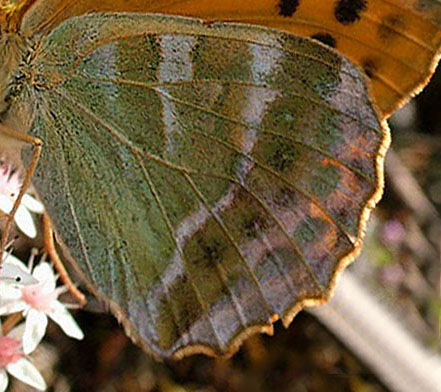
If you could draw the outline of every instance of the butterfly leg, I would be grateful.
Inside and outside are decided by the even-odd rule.
[[[74,284],[70,278],[68,273],[55,247],[54,238],[54,232],[52,224],[48,215],[44,213],[43,218],[43,228],[44,244],[45,250],[54,264],[55,268],[58,272],[61,280],[81,306],[84,306],[87,302],[87,301],[84,295]]]
[[[31,161],[29,165],[26,169],[24,178],[18,195],[13,205],[12,209],[8,214],[4,214],[6,217],[6,224],[1,237],[0,248],[0,266],[3,259],[2,255],[8,241],[9,234],[11,230],[14,216],[29,185],[38,163],[43,144],[42,140],[15,130],[3,124],[0,124],[0,133],[11,138],[24,143],[31,144],[34,148]]]

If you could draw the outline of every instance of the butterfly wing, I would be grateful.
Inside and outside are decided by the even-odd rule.
[[[271,1],[267,0],[162,0],[158,1],[144,0],[119,1],[111,0],[102,0],[98,2],[90,0],[41,0],[36,2],[25,18],[23,29],[34,31],[49,31],[62,21],[73,16],[98,11],[122,11],[153,12],[200,17],[209,20],[224,20],[263,25],[278,28],[300,35],[313,37],[337,49],[362,68],[372,81],[372,93],[384,116],[388,116],[422,88],[428,81],[438,60],[438,55],[441,44],[441,2],[437,0],[368,0],[347,1],[309,0],[296,1],[292,0]]]
[[[33,181],[67,250],[102,299],[106,300],[135,340],[160,357],[177,356],[192,352],[232,353],[244,336],[254,331],[271,332],[271,323],[281,316],[286,325],[303,306],[321,302],[328,298],[338,272],[358,253],[368,213],[380,196],[382,185],[382,162],[389,138],[370,103],[363,74],[348,60],[314,41],[256,27],[219,24],[207,25],[196,20],[136,14],[103,14],[72,19],[58,27],[37,50],[28,70],[40,84],[25,84],[20,96],[37,108],[31,134],[43,140],[45,147]]]

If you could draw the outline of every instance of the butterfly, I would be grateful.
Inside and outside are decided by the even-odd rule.
[[[369,213],[382,194],[384,156],[390,140],[384,118],[422,81],[403,82],[412,76],[401,72],[400,96],[380,88],[371,90],[380,109],[373,103],[365,72],[334,49],[311,39],[264,27],[209,21],[213,18],[265,24],[296,31],[302,23],[293,17],[308,1],[270,2],[225,2],[112,2],[23,0],[3,2],[0,13],[2,65],[0,69],[1,117],[0,130],[16,129],[35,145],[24,144],[21,155],[26,166],[36,166],[32,181],[56,229],[63,255],[83,278],[91,292],[106,303],[135,342],[156,356],[179,358],[188,354],[231,355],[246,336],[256,332],[272,333],[272,323],[280,318],[287,326],[302,307],[323,303],[330,295],[340,272],[359,252]],[[335,28],[336,37],[330,35],[332,24],[319,24],[322,42],[334,38],[336,49],[351,37]],[[375,67],[364,67],[373,82],[388,79],[375,61]],[[432,40],[433,50],[418,76],[430,74],[437,42]],[[396,7],[429,24],[410,1],[408,8]],[[424,12],[436,19],[437,2],[425,2]],[[355,12],[348,2],[338,1],[342,17]],[[147,13],[157,11],[203,17],[207,20]],[[357,1],[356,16],[360,21],[368,2]],[[370,41],[364,37],[358,47],[368,48]],[[321,15],[306,11],[313,20]],[[35,158],[43,143],[38,163]]]

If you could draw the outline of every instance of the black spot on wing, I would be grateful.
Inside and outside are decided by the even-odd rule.
[[[276,138],[267,144],[267,162],[270,166],[278,171],[283,172],[287,172],[291,167],[295,160],[297,156],[297,149],[293,144],[288,141],[284,140],[280,138]]]
[[[378,64],[376,61],[376,60],[369,58],[362,60],[362,67],[364,71],[369,78],[373,78],[377,72],[378,70]]]
[[[340,23],[344,25],[349,25],[358,21],[361,17],[362,12],[367,9],[367,0],[338,0],[335,6],[334,13],[336,20]]]
[[[279,5],[278,3],[279,11],[279,15],[287,17],[291,17],[297,10],[298,7],[300,3],[300,0],[280,0]]]
[[[243,218],[242,224],[242,228],[247,238],[256,238],[262,232],[268,228],[267,220],[256,212],[255,212]]]
[[[194,263],[202,263],[207,266],[214,267],[218,264],[222,262],[223,257],[226,250],[226,245],[220,242],[220,240],[214,237],[205,236],[198,239],[197,242],[199,246],[202,253],[201,257],[195,259]]]
[[[396,32],[403,29],[404,31],[405,25],[403,18],[399,15],[395,15],[386,15],[381,21],[378,27],[378,35],[381,40],[385,41],[389,41],[400,35]]]
[[[331,34],[327,33],[317,33],[313,35],[312,34],[311,38],[317,40],[326,45],[330,47],[335,48],[336,46],[336,40]]]

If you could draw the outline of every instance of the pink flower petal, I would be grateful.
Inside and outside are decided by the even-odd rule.
[[[12,338],[8,336],[0,337],[0,368],[4,368],[8,365],[17,361],[23,357],[23,352],[21,348],[21,344],[20,340]]]

